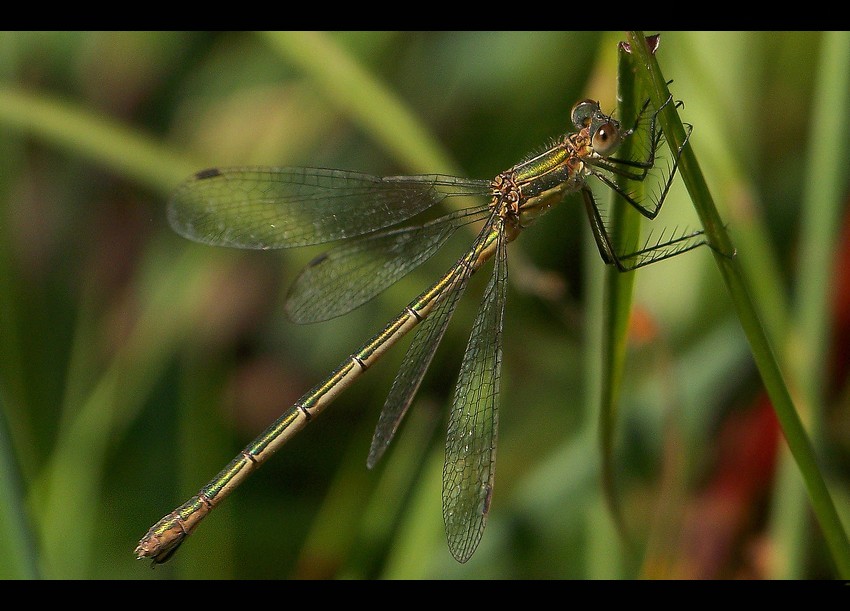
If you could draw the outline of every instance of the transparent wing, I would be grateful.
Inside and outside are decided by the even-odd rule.
[[[418,328],[401,364],[379,418],[373,438],[367,462],[367,467],[372,468],[382,456],[395,434],[418,389],[451,318],[457,303],[465,290],[468,280],[472,273],[472,267],[459,262],[449,273],[444,280],[445,284],[452,287],[451,292],[440,301]],[[496,218],[492,216],[492,220],[485,225],[465,258],[470,261],[475,259],[483,241],[491,231]]]
[[[243,167],[205,170],[196,174],[177,189],[169,203],[168,218],[175,231],[187,238],[208,244],[253,249],[286,248],[322,243],[364,234],[394,225],[450,197],[488,194],[489,181],[434,175],[379,177],[344,170],[302,168]]]
[[[287,314],[292,321],[301,324],[327,320],[346,313],[363,304],[387,288],[435,254],[460,226],[482,219],[489,211],[485,206],[458,211],[422,225],[377,232],[348,241],[319,256],[303,270],[290,289],[285,306]]]
[[[503,231],[499,233],[493,272],[485,292],[481,308],[474,322],[461,367],[450,414],[443,479],[443,513],[449,549],[457,561],[466,562],[474,552],[482,536],[489,510],[493,486],[498,418],[498,398],[501,363],[501,346],[507,272],[506,243]]]

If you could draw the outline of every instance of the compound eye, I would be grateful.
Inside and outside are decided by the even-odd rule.
[[[622,140],[620,129],[618,124],[612,121],[608,121],[598,126],[593,133],[591,142],[594,152],[602,156],[607,156],[614,152],[619,146]]]
[[[571,112],[571,118],[573,123],[578,130],[589,126],[596,115],[601,112],[599,102],[591,99],[586,99],[576,103]]]

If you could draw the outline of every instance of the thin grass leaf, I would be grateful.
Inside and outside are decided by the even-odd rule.
[[[830,303],[834,274],[834,256],[844,199],[847,192],[847,162],[850,157],[850,143],[846,137],[850,109],[850,35],[846,32],[824,32],[822,38],[811,117],[801,216],[798,269],[792,322],[786,352],[802,404],[806,406],[807,423],[815,447],[823,449],[824,389],[829,387],[827,358],[830,345]],[[774,504],[772,532],[777,547],[776,558],[783,560],[772,564],[773,576],[777,578],[798,578],[802,576],[806,534],[805,492],[788,456],[783,454]]]
[[[6,389],[0,384],[0,579],[34,579],[39,577],[37,562],[38,556],[34,533],[30,527],[24,491],[5,417],[6,413],[4,404]]]
[[[615,472],[615,437],[620,389],[625,363],[628,328],[635,278],[635,273],[621,273],[611,266],[606,269],[605,286],[606,290],[603,329],[602,393],[599,418],[603,493],[620,537],[628,548],[632,546],[616,491]],[[631,56],[621,45],[618,49],[618,105],[620,112],[619,120],[625,129],[634,124],[640,104]],[[622,197],[612,190],[611,230],[621,244],[637,244],[640,238],[641,218]],[[630,181],[621,176],[615,176],[615,181],[624,192],[629,193],[638,201],[642,200],[643,184],[637,181]],[[639,147],[636,137],[626,138],[617,155],[625,159],[636,158]]]
[[[168,193],[174,185],[200,166],[181,155],[175,154],[171,148],[159,145],[153,140],[105,116],[90,112],[80,107],[47,97],[43,94],[32,94],[9,86],[0,88],[0,123],[38,137],[50,143],[96,162],[162,193]]]
[[[298,66],[322,88],[326,98],[351,117],[408,168],[415,172],[463,175],[429,131],[394,93],[342,48],[336,44],[328,34],[316,32],[267,32],[262,35],[282,57]]]
[[[206,265],[211,255],[194,249],[185,251],[179,258],[172,258],[168,249],[151,247],[152,258],[148,289],[137,323],[108,366],[95,380],[88,394],[64,408],[63,422],[43,478],[32,500],[33,513],[37,515],[43,556],[42,570],[49,576],[68,578],[86,578],[91,565],[98,529],[99,500],[108,449],[112,440],[120,437],[142,408],[156,381],[180,344],[202,318],[197,313],[215,278],[213,268]],[[73,534],[74,544],[68,544],[69,533]]]
[[[752,300],[747,280],[741,270],[730,238],[715,206],[710,192],[700,169],[692,146],[687,146],[683,151],[680,163],[681,174],[701,221],[740,322],[749,342],[754,359],[783,430],[787,443],[804,479],[812,505],[835,563],[838,575],[845,579],[850,578],[850,545],[819,468],[814,450],[801,421],[766,333],[761,323],[757,306]],[[629,41],[633,52],[641,65],[639,72],[648,83],[653,103],[658,106],[671,96],[655,57],[649,52],[644,35],[639,32],[629,32]],[[685,129],[674,105],[668,104],[658,116],[669,145],[674,153],[685,141]]]

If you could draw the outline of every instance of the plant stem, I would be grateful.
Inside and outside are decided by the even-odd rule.
[[[735,253],[735,249],[719,215],[699,166],[692,146],[688,145],[683,149],[680,161],[680,171],[689,194],[699,216],[742,327],[749,342],[753,356],[793,457],[804,479],[813,508],[834,561],[838,575],[844,579],[850,579],[850,545],[818,466],[814,451],[794,405],[774,353],[760,319]],[[644,35],[639,32],[629,32],[629,40],[633,54],[640,65],[639,71],[647,80],[653,104],[659,108],[670,96],[666,80],[662,75],[655,56],[649,52]],[[674,104],[667,104],[659,115],[659,120],[669,145],[675,154],[684,141],[685,131]]]

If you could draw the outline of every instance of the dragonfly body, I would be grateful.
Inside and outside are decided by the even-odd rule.
[[[169,221],[180,234],[205,243],[246,248],[284,248],[341,240],[349,241],[310,263],[294,286],[286,306],[291,318],[304,323],[333,317],[362,304],[434,253],[457,228],[474,221],[485,221],[474,243],[446,274],[407,305],[393,320],[342,362],[330,375],[299,399],[192,498],[156,523],[140,541],[134,553],[157,563],[166,562],[203,518],[247,477],[401,339],[417,328],[379,419],[367,464],[372,467],[384,452],[414,396],[470,276],[492,258],[496,263],[465,353],[450,412],[443,482],[443,511],[450,551],[462,563],[474,553],[484,529],[492,495],[498,413],[497,401],[501,361],[501,337],[507,277],[506,245],[570,192],[582,191],[602,257],[622,269],[631,269],[700,245],[699,234],[691,234],[620,257],[614,251],[585,180],[590,175],[601,177],[597,168],[641,180],[650,166],[660,137],[654,133],[654,114],[650,125],[652,152],[647,162],[621,162],[609,156],[633,130],[625,131],[593,101],[586,100],[575,105],[572,116],[576,129],[539,154],[533,155],[489,181],[436,175],[382,178],[352,172],[298,168],[246,168],[205,170],[192,177],[174,194],[169,209]],[[451,197],[487,196],[488,203],[452,213],[427,223],[396,229],[392,227]],[[641,213],[653,219],[661,203],[648,210],[626,196]]]

